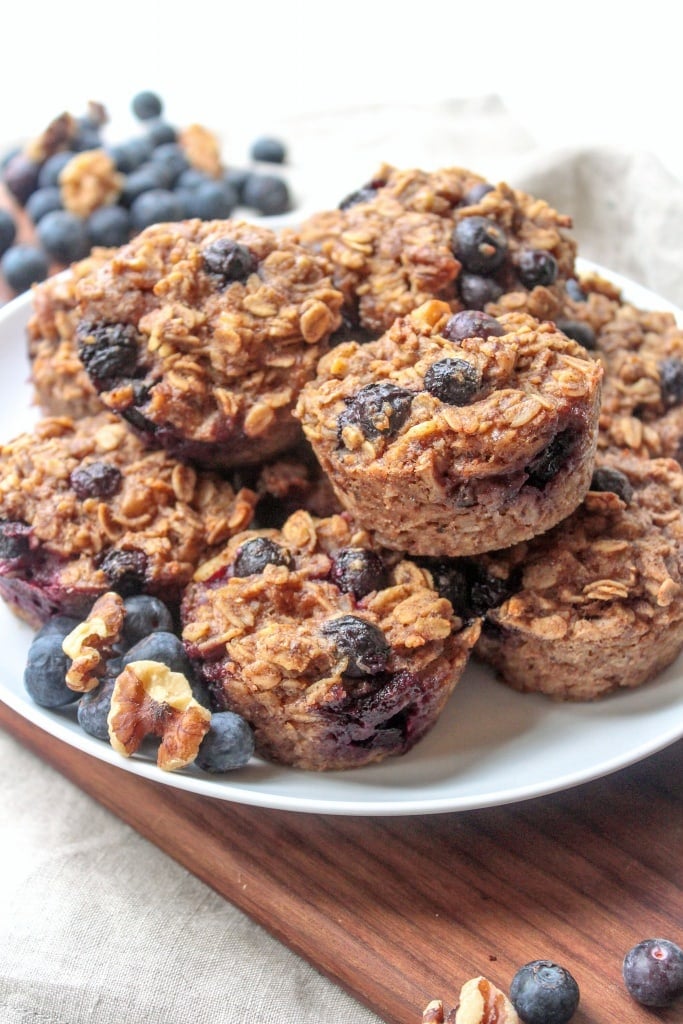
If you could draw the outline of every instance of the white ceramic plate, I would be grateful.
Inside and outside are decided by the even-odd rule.
[[[487,668],[471,664],[433,731],[410,753],[375,766],[337,773],[309,773],[277,767],[254,759],[244,770],[217,779],[193,769],[168,775],[145,757],[122,758],[104,743],[86,735],[77,724],[73,710],[51,712],[34,705],[24,692],[22,676],[32,631],[0,605],[0,631],[3,655],[0,661],[0,700],[40,728],[90,755],[157,782],[207,796],[250,805],[294,811],[355,815],[411,815],[463,810],[515,802],[572,787],[622,768],[668,745],[683,735],[683,657],[651,684],[590,704],[556,704],[539,695],[519,695],[497,682]],[[23,295],[0,310],[0,438],[9,439],[38,419],[30,405],[24,333],[31,297]],[[681,316],[671,304],[609,271],[596,268],[622,288],[625,296],[641,308],[669,309]]]

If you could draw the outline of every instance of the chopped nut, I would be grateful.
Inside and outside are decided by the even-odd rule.
[[[159,662],[143,660],[130,663],[116,679],[108,721],[110,741],[113,749],[127,757],[135,753],[148,735],[162,738],[157,757],[157,765],[168,772],[190,765],[195,760],[200,744],[210,725],[211,713],[194,699],[189,682],[182,673],[175,672]]]
[[[519,1024],[519,1018],[512,1004],[506,995],[483,976],[479,976],[471,979],[464,984],[460,992],[459,1004],[455,1016],[455,1024]]]
[[[97,686],[106,667],[107,658],[112,654],[113,648],[120,637],[125,615],[123,600],[119,595],[113,592],[106,592],[94,603],[86,620],[74,628],[64,640],[62,646],[65,654],[72,659],[72,663],[66,674],[66,683],[69,688],[77,692],[88,692]]]
[[[114,203],[120,194],[123,186],[123,176],[117,171],[113,159],[102,150],[89,150],[74,155],[62,170],[59,177],[60,192],[65,209],[86,218],[97,208]]]

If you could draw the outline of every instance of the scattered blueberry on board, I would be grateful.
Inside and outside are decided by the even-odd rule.
[[[632,998],[642,1005],[650,1007],[666,1007],[683,996],[683,950],[670,940],[655,938],[641,941],[626,954],[622,968],[624,983]]]
[[[35,231],[29,245],[23,242],[15,213],[0,207],[0,271],[8,288],[17,295],[47,278],[50,272],[87,256],[94,246],[119,247],[150,224],[193,218],[208,220],[230,218],[238,207],[244,208],[244,215],[275,216],[291,211],[295,206],[288,182],[276,169],[289,161],[285,141],[273,135],[257,136],[249,147],[244,166],[225,166],[216,178],[191,164],[177,126],[167,120],[163,99],[153,90],[142,90],[132,97],[130,107],[139,127],[139,133],[121,141],[110,142],[105,136],[106,110],[97,104],[90,104],[87,113],[73,120],[72,131],[56,152],[52,152],[40,162],[19,148],[0,157],[0,180]],[[112,201],[110,196],[88,215],[76,214],[65,207],[59,177],[74,156],[88,150],[105,152],[122,178],[120,195]],[[273,167],[266,174],[263,164]]]
[[[568,1024],[578,1007],[580,994],[577,982],[567,969],[549,960],[535,960],[524,965],[515,973],[510,986],[510,1000],[524,1024]]]

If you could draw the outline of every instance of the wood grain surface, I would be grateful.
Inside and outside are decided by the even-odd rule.
[[[581,1003],[573,1024],[650,1024],[683,1020],[683,1004],[654,1013],[633,1003],[622,984],[621,963],[626,950],[645,937],[667,937],[683,944],[683,801],[682,797],[683,741],[609,777],[561,793],[499,808],[417,817],[338,817],[266,810],[202,797],[146,780],[93,758],[57,740],[0,703],[0,725],[89,794],[391,1024],[419,1024],[424,1006],[434,997],[451,1007],[464,980],[481,973],[506,990],[517,967],[533,958],[552,958],[570,969],[581,986]]]

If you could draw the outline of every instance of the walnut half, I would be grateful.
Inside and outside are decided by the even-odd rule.
[[[128,664],[115,681],[108,721],[110,744],[118,752],[128,757],[137,751],[146,737],[153,736],[162,738],[157,755],[157,765],[168,772],[190,765],[196,758],[200,744],[210,725],[211,712],[199,704],[193,696],[190,684],[182,673],[175,672],[160,662],[141,660]]]
[[[482,975],[468,980],[461,988],[457,1008],[445,1015],[442,1000],[431,1000],[423,1012],[421,1024],[522,1024],[509,998]]]
[[[62,645],[63,651],[73,661],[65,676],[67,687],[77,692],[88,692],[96,687],[105,671],[107,658],[112,654],[114,646],[120,638],[125,616],[123,600],[116,592],[107,592],[95,601],[86,619],[73,629],[65,638]]]

